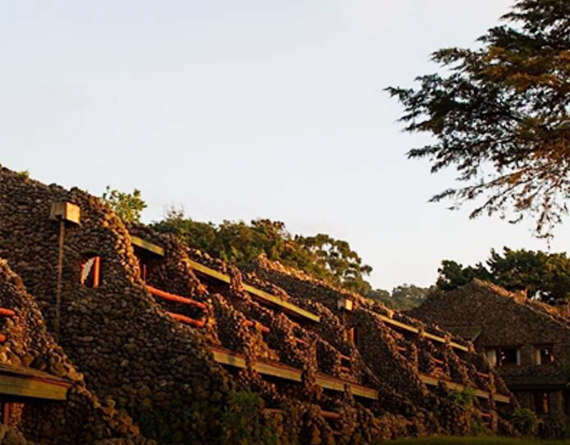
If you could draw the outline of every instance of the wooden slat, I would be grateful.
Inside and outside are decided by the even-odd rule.
[[[416,334],[420,334],[420,329],[416,327],[407,324],[383,315],[380,315],[380,317],[385,323],[395,327],[397,327]],[[442,343],[447,343],[447,340],[442,337],[432,334],[428,332],[423,332],[423,337]],[[450,346],[454,348],[466,352],[470,351],[468,347],[461,345],[455,342],[450,342]]]
[[[425,374],[420,374],[420,377],[423,383],[428,386],[437,386],[440,382],[444,384],[449,388],[456,391],[461,391],[465,389],[464,385],[454,382],[449,381]],[[490,399],[491,395],[492,395],[495,401],[502,403],[510,404],[510,397],[497,393],[490,394],[490,392],[479,389],[474,389],[476,396],[480,398],[486,399]]]
[[[242,284],[245,291],[246,291],[259,301],[277,307],[290,315],[306,319],[315,322],[319,322],[321,317],[297,306],[280,298],[246,284]],[[228,284],[232,281],[229,276],[190,259],[190,264],[193,269],[198,272]]]
[[[326,419],[336,420],[340,420],[341,419],[341,415],[340,414],[336,412],[326,411],[321,411],[320,413],[322,417],[323,417]]]
[[[146,241],[139,237],[131,235],[131,241],[133,245],[157,255],[161,256],[165,256],[165,249],[162,247],[150,242]]]
[[[339,379],[323,374],[317,374],[316,379],[317,385],[330,390],[344,392],[347,385],[355,396],[377,400],[379,391]],[[253,364],[254,370],[263,375],[281,378],[287,380],[298,382],[302,382],[302,371],[285,365],[272,362],[258,361]],[[235,353],[219,348],[211,348],[214,358],[217,363],[242,369],[246,367],[246,363],[245,358]]]
[[[180,296],[166,292],[148,285],[147,284],[147,289],[152,295],[171,301],[194,306],[199,308],[203,310],[207,310],[207,305],[205,304],[189,298]]]
[[[316,381],[318,385],[326,389],[337,391],[344,392],[346,386],[348,386],[353,394],[353,395],[365,398],[376,400],[378,399],[378,391],[356,384],[349,382],[344,381],[333,377],[322,374],[317,374]]]
[[[43,381],[32,378],[21,376],[21,377],[9,375],[0,375],[0,395],[6,395],[29,398],[34,398],[52,400],[57,400],[61,401],[66,400],[69,385],[63,385],[60,383],[54,383],[47,381]]]
[[[205,326],[205,320],[196,320],[189,317],[183,315],[170,312],[166,313],[175,320],[179,322],[191,325],[196,327],[201,328]]]
[[[260,323],[252,321],[253,320],[245,320],[244,324],[248,327],[254,327],[258,324],[262,333],[268,333],[270,332],[270,328],[267,327]]]
[[[0,316],[12,317],[15,316],[15,311],[10,309],[2,308],[0,308]]]

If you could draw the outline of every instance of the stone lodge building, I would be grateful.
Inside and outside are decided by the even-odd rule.
[[[458,289],[431,298],[418,308],[411,311],[413,316],[435,324],[473,342],[477,351],[484,353],[518,399],[522,407],[529,408],[554,429],[561,430],[570,419],[570,319],[567,315],[567,306],[554,307],[527,299],[524,294],[514,294],[492,284],[476,280]]]

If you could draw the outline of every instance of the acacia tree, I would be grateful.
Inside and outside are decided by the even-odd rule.
[[[452,166],[458,171],[461,186],[448,189],[433,197],[432,202],[451,197],[454,209],[471,200],[476,200],[477,204],[470,216],[475,217],[484,214],[514,215],[511,221],[520,221],[525,215],[534,218],[537,236],[550,236],[553,228],[568,211],[566,200],[570,193],[570,0],[518,0],[510,13],[502,17],[506,24],[491,29],[479,39],[480,47],[473,49],[449,48],[436,51],[432,58],[450,74],[432,74],[418,77],[419,88],[388,88],[389,93],[399,99],[405,110],[402,118],[406,131],[431,133],[435,138],[434,144],[410,150],[408,158],[429,158],[433,173]]]

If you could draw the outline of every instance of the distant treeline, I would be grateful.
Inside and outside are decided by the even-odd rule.
[[[284,222],[265,219],[257,219],[248,224],[242,221],[224,221],[220,224],[194,221],[179,210],[170,210],[163,220],[152,224],[153,229],[165,233],[174,233],[183,239],[188,245],[242,268],[247,268],[261,255],[290,267],[298,269],[314,277],[355,292],[384,304],[393,309],[408,310],[420,305],[430,294],[452,290],[464,285],[475,279],[489,281],[511,291],[523,291],[531,298],[552,304],[557,300],[570,298],[570,260],[565,253],[548,253],[540,251],[514,250],[504,247],[502,255],[493,249],[485,264],[479,262],[474,266],[464,266],[452,260],[442,260],[436,285],[426,288],[406,284],[396,287],[390,292],[380,289],[374,290],[366,278],[372,271],[372,267],[364,263],[359,254],[352,249],[348,242],[321,233],[313,236],[292,235],[287,230]],[[138,189],[131,193],[119,192],[108,187],[102,198],[127,223],[138,222],[142,211],[146,206]]]

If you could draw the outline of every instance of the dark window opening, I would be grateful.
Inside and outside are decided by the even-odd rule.
[[[101,273],[101,258],[98,256],[93,256],[84,261],[81,268],[81,275],[80,280],[81,284],[87,287],[91,288],[95,288],[99,287],[100,283]]]
[[[540,345],[538,346],[534,346],[534,365],[546,365],[554,363],[553,346],[551,345]]]
[[[548,414],[550,411],[550,401],[549,392],[537,391],[532,394],[533,399],[534,411],[538,414]]]
[[[516,348],[500,348],[499,359],[499,366],[515,366],[519,364],[519,350]]]
[[[520,365],[520,349],[516,347],[493,347],[491,348],[486,348],[486,354],[489,361],[492,366],[500,367],[503,366],[516,366]]]

